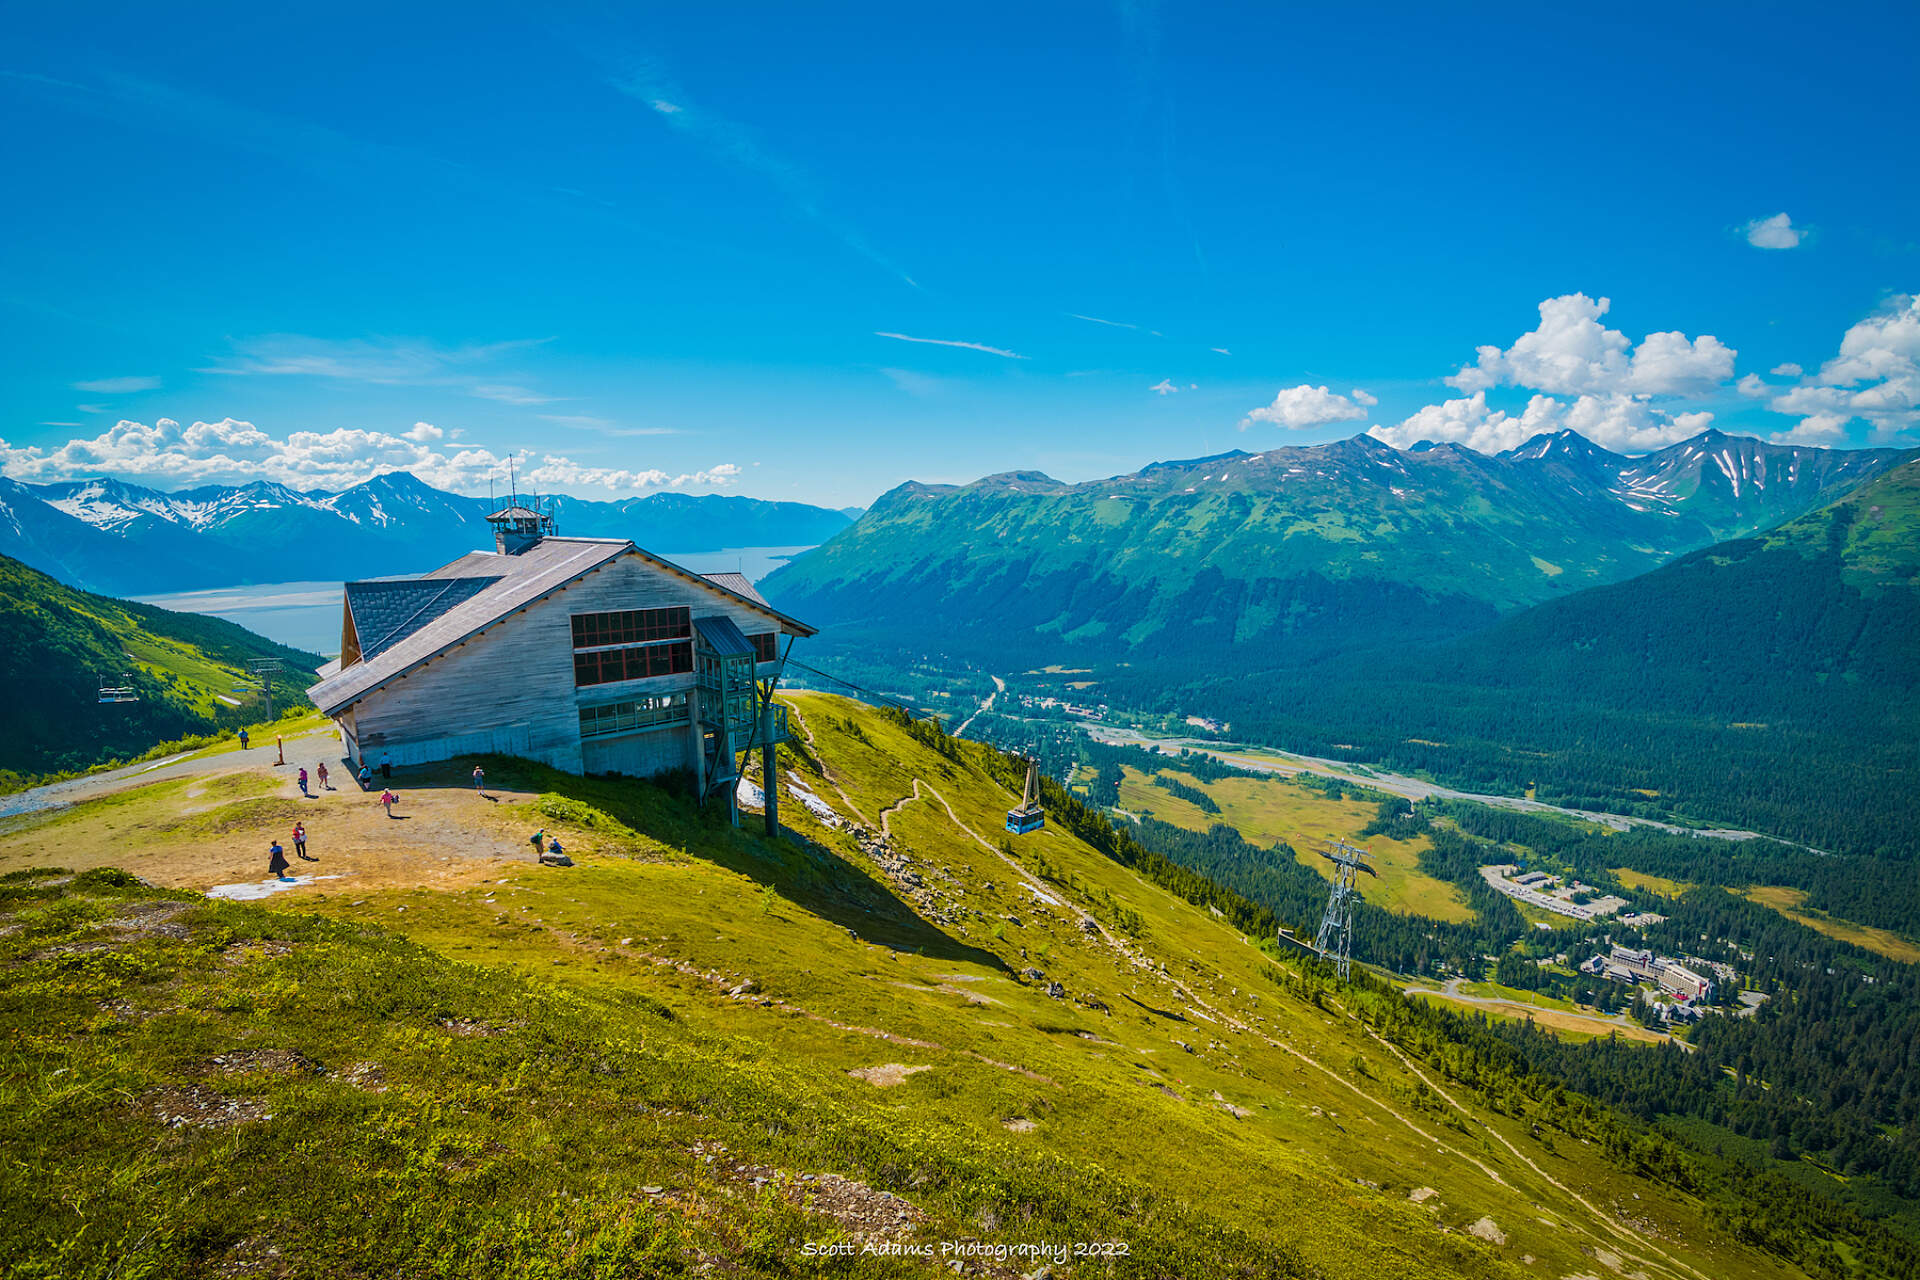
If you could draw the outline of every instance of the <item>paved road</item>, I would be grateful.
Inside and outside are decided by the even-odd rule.
[[[1202,751],[1236,767],[1277,774],[1312,773],[1416,800],[1430,798],[1466,801],[1521,811],[1558,814],[1621,830],[1640,825],[1668,832],[1739,841],[1769,837],[1747,830],[1693,828],[1655,820],[1610,813],[1572,809],[1520,797],[1463,792],[1421,780],[1384,772],[1357,772],[1352,764],[1264,748],[1255,748],[1203,739],[1150,736],[1125,727],[1089,724],[1086,731],[1094,740],[1116,745],[1141,745],[1171,754],[1187,748]]]
[[[968,727],[980,714],[990,710],[998,695],[1005,691],[1005,680],[998,676],[990,676],[996,687],[995,691],[987,696],[975,711],[953,731],[953,736],[957,738],[963,735]]]
[[[245,752],[236,747],[204,749],[0,796],[0,818],[62,806],[155,781],[227,771],[246,766],[271,767],[277,758],[275,744],[270,737],[263,743],[256,737]],[[344,780],[350,776],[341,754],[337,731],[330,726],[285,739],[286,768],[290,774],[303,764],[310,769],[322,759]]]

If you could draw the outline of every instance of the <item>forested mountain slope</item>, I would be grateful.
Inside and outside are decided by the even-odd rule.
[[[1109,1245],[1114,1275],[1407,1278],[1643,1273],[1652,1280],[1790,1277],[1856,1257],[1869,1275],[1894,1275],[1907,1247],[1859,1219],[1681,1147],[1525,1071],[1482,1032],[1370,982],[1349,986],[1249,943],[1272,918],[1065,805],[1049,829],[1012,842],[997,830],[1019,767],[990,749],[837,698],[800,696],[786,810],[802,839],[770,841],[646,782],[573,778],[508,760],[487,761],[491,805],[467,784],[468,761],[404,773],[406,833],[351,791],[308,801],[246,769],[163,782],[1,829],[0,1027],[25,1028],[0,1178],[18,1212],[0,1217],[0,1250],[74,1274],[215,1272],[272,1251],[296,1273],[602,1276],[711,1269],[741,1274],[818,1274],[802,1242]],[[278,898],[279,911],[144,890],[96,870],[61,888],[36,868],[120,866],[184,889],[258,875],[256,846],[300,815],[329,875]],[[1107,1274],[1099,1258],[944,1256],[848,1262],[846,1274],[967,1275]],[[522,832],[536,823],[564,840],[577,865],[564,872],[531,864]],[[84,1195],[120,1170],[120,1195]]]
[[[1490,624],[1499,614],[1646,571],[1676,555],[1798,514],[1897,461],[1893,450],[1843,452],[1782,446],[1710,432],[1643,458],[1616,456],[1567,431],[1492,458],[1452,444],[1401,452],[1367,436],[1325,445],[1157,464],[1131,475],[1070,486],[1036,473],[1008,473],[959,487],[906,484],[881,497],[854,527],[769,577],[763,588],[784,606],[837,627],[838,637],[1030,664],[1105,658],[1203,671],[1252,656],[1298,663],[1356,649],[1455,636]]]
[[[0,556],[0,677],[8,691],[0,720],[0,773],[28,774],[78,769],[117,757],[140,754],[160,742],[264,718],[263,699],[241,687],[249,682],[248,663],[256,659],[280,659],[285,669],[274,681],[277,708],[299,704],[320,657],[269,641],[225,620],[176,612],[77,591],[13,559]],[[98,697],[103,684],[131,686],[139,701],[102,704]]]
[[[1327,748],[1513,793],[1535,784],[1541,798],[1617,809],[1672,809],[1848,852],[1920,857],[1920,578],[1920,461],[1912,459],[1832,503],[1765,534],[1718,544],[1639,577],[1538,606],[1451,646],[1358,665],[1330,664],[1313,679],[1285,683],[1279,698],[1243,681],[1200,681],[1176,696],[1234,718],[1241,730],[1303,749]],[[1115,683],[1151,700],[1153,690],[1122,675]]]

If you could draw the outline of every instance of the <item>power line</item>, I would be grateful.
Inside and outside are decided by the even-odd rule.
[[[785,665],[796,667],[863,695],[870,699],[906,712],[910,717],[920,715],[919,709],[889,696],[863,687],[854,682],[788,657]],[[926,712],[928,718],[937,718],[936,713]]]

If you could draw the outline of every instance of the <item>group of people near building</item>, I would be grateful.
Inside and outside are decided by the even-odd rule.
[[[543,828],[529,838],[537,860],[546,865],[572,866],[559,840],[549,838]],[[315,764],[312,774],[304,765],[298,769],[297,783],[303,797],[314,799],[321,798],[310,786],[316,782],[321,792],[332,790],[326,763],[322,761]],[[291,865],[281,841],[277,837],[270,842],[268,874],[284,883],[293,883],[293,877],[288,875]],[[307,834],[304,822],[296,822],[290,835],[296,857],[309,862],[320,861],[307,850]],[[401,798],[389,787],[384,786],[377,800],[390,820],[401,817],[393,811]],[[363,791],[371,793],[376,767],[364,761],[355,778]],[[378,763],[378,775],[383,783],[392,780],[391,758],[383,754]],[[485,770],[477,764],[471,774],[475,791],[484,795]],[[242,748],[247,746],[247,734],[243,729],[239,736]]]

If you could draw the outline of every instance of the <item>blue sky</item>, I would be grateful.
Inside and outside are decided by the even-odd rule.
[[[1033,5],[577,8],[559,14],[330,6],[325,15],[136,7],[12,13],[0,61],[0,114],[12,191],[0,209],[0,468],[23,480],[109,472],[167,488],[257,475],[328,488],[401,464],[470,492],[515,450],[545,485],[600,497],[667,487],[858,505],[903,479],[960,480],[1022,467],[1080,480],[1200,452],[1317,442],[1372,428],[1394,443],[1449,437],[1491,450],[1564,425],[1631,452],[1711,426],[1820,445],[1920,444],[1920,178],[1913,163],[1915,8],[1702,6],[1556,16],[1549,7],[1347,8]]]

